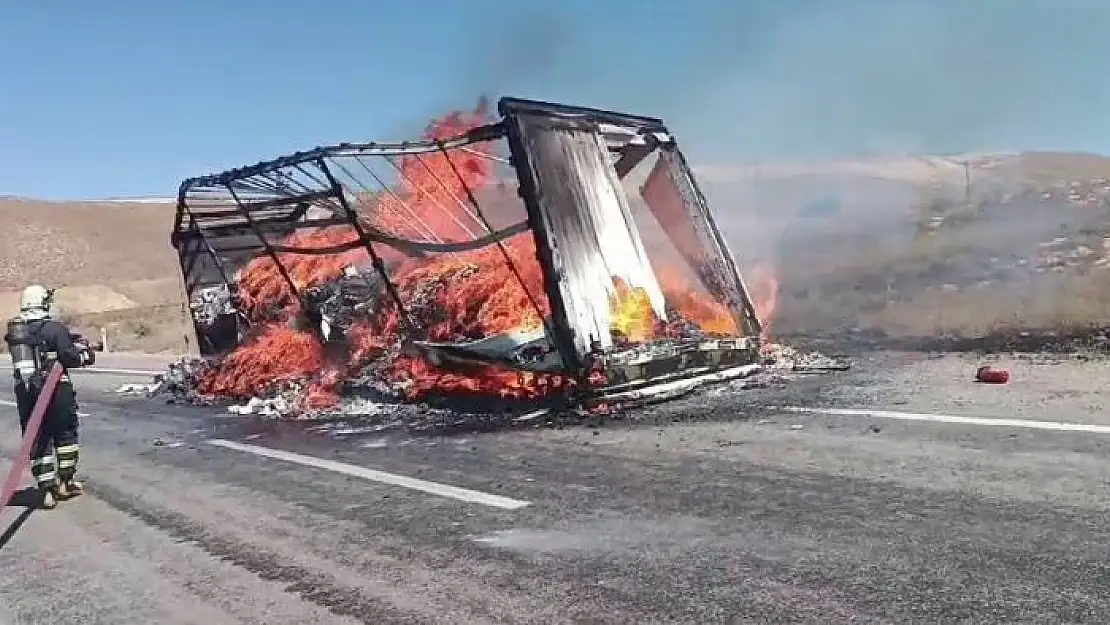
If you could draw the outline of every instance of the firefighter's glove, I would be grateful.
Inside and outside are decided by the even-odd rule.
[[[75,347],[77,348],[81,362],[81,366],[84,367],[95,364],[95,352],[88,343],[87,341],[82,340],[80,341],[75,341]]]

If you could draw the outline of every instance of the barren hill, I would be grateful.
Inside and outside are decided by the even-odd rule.
[[[169,278],[175,276],[176,266],[169,238],[174,209],[171,205],[145,204],[55,202],[0,198],[0,219],[5,224],[6,235],[0,247],[0,291],[18,290],[29,282],[41,282],[61,286],[83,286]]]
[[[12,315],[18,307],[18,291],[31,282],[58,287],[58,309],[88,333],[104,326],[109,334],[109,345],[122,349],[179,350],[184,348],[180,285],[174,251],[168,240],[174,211],[171,204],[100,202],[48,202],[28,199],[0,198],[0,221],[6,228],[0,244],[0,314]]]
[[[850,326],[906,333],[980,332],[1000,323],[1023,319],[1034,325],[1102,321],[1110,317],[1110,261],[1102,261],[1110,244],[1110,158],[1088,154],[1028,153],[1020,154],[971,154],[936,157],[889,157],[813,163],[788,163],[699,168],[715,212],[743,265],[766,259],[779,266],[783,290],[777,328],[797,332],[836,331]],[[182,351],[187,330],[176,259],[168,238],[174,209],[170,203],[60,202],[0,198],[0,222],[6,226],[0,245],[0,314],[14,314],[18,290],[32,281],[59,286],[59,308],[87,332],[106,327],[114,348]],[[965,198],[965,174],[970,174],[972,199]],[[1025,275],[1009,265],[1028,269]],[[1056,280],[1049,289],[1044,278]]]

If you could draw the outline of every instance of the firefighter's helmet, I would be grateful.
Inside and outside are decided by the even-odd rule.
[[[51,316],[53,300],[53,291],[41,285],[29,285],[22,291],[20,303],[20,317],[27,320],[35,320],[47,318]]]

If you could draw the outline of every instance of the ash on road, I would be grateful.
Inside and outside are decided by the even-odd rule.
[[[727,623],[1110,622],[1110,524],[1107,520],[1110,434],[796,413],[767,406],[836,406],[1110,425],[1102,411],[1106,364],[1016,362],[1011,385],[974,385],[974,361],[878,353],[853,371],[769,389],[704,395],[645,411],[636,423],[416,439],[349,423],[261,422],[111,395],[123,377],[81,376],[84,464],[89,494],[49,512],[28,512],[16,502],[0,518],[0,621],[16,623]],[[14,409],[3,404],[11,431],[0,443],[0,452],[9,459],[19,446]]]

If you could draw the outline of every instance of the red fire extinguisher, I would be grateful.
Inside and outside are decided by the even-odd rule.
[[[1008,382],[1010,375],[1007,370],[999,369],[995,369],[988,365],[979,367],[976,374],[976,380],[981,383],[1000,384],[1004,384]]]

